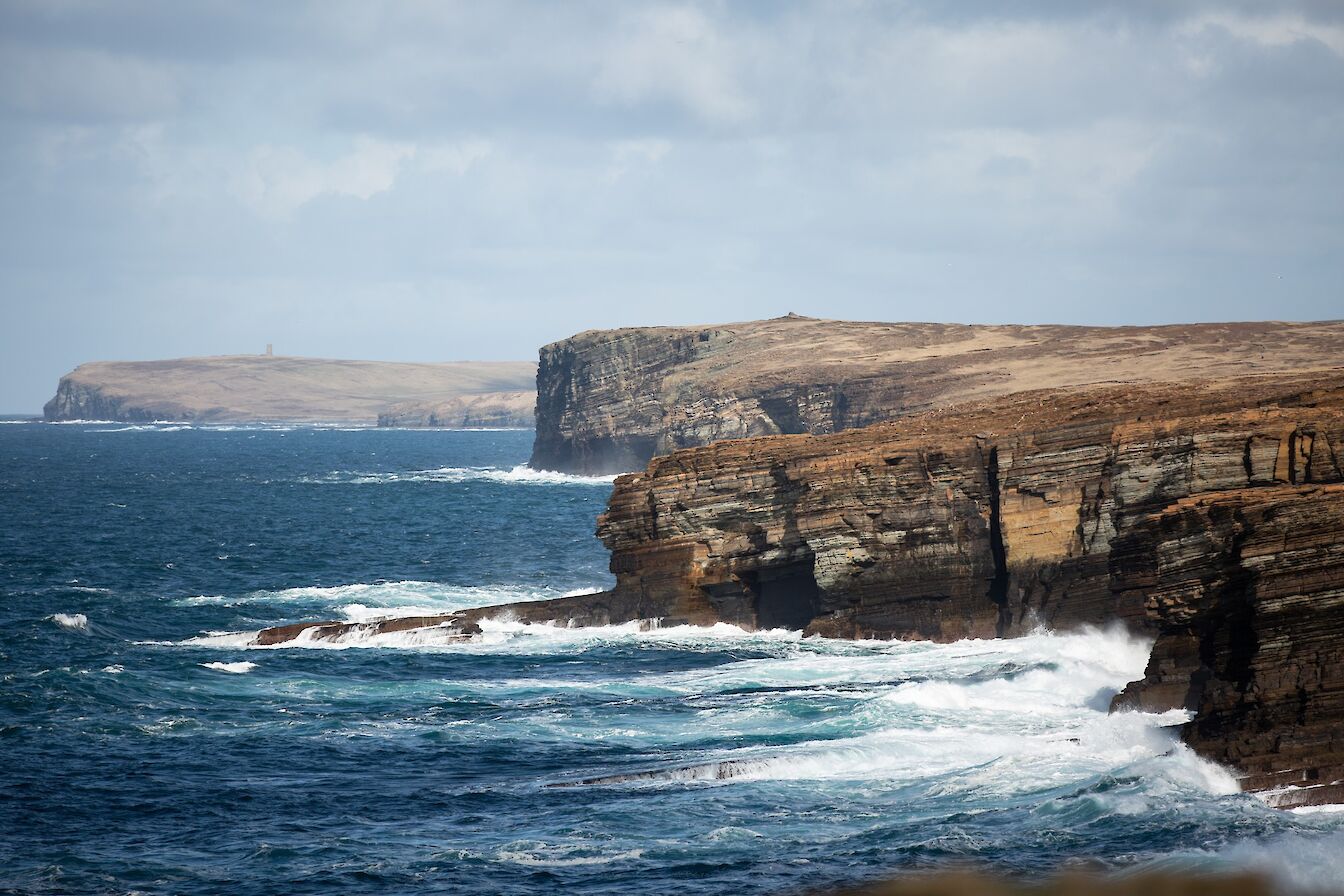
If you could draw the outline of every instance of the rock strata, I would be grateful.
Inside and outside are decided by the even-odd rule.
[[[535,392],[531,390],[506,392],[491,392],[473,395],[463,395],[444,400],[399,402],[379,413],[377,425],[387,427],[435,427],[458,428],[494,427],[531,429],[534,425]]]
[[[650,327],[585,332],[542,348],[538,376],[537,433],[532,466],[591,475],[641,470],[652,457],[719,440],[794,433],[827,434],[953,405],[1024,391],[1094,384],[1182,382],[1242,375],[1329,369],[1344,353],[1344,323],[1246,323],[1137,327],[987,326],[870,323],[809,319],[793,315],[772,320],[702,327]]]
[[[1185,499],[1144,519],[1114,548],[1115,587],[1143,600],[1149,616],[1160,625],[1146,675],[1115,699],[1116,708],[1191,709],[1196,718],[1182,730],[1184,739],[1201,754],[1239,770],[1246,789],[1264,791],[1273,805],[1286,806],[1344,803],[1344,611],[1344,485],[1306,487],[1283,485],[1222,491]]]
[[[793,627],[818,636],[949,639],[1019,635],[1035,628],[1123,622],[1158,638],[1147,676],[1129,688],[1116,705],[1190,709],[1195,715],[1184,736],[1197,751],[1239,768],[1249,789],[1269,790],[1281,805],[1343,799],[1344,658],[1338,637],[1344,614],[1344,370],[1320,374],[1256,376],[1209,382],[1026,392],[824,436],[781,436],[725,441],[656,458],[643,473],[620,477],[597,532],[612,551],[613,591],[385,623],[301,625],[260,633],[259,644],[438,625],[446,637],[467,637],[490,617],[579,625],[641,621],[649,625],[733,623],[749,628]]]
[[[62,378],[56,394],[44,409],[46,420],[184,421],[207,422],[296,421],[348,422],[372,425],[383,415],[408,415],[407,407],[428,408],[427,417],[442,409],[441,420],[521,421],[518,407],[531,405],[536,365],[525,362],[469,362],[426,364],[336,360],[255,355],[195,358],[142,362],[99,362],[82,365]],[[445,425],[506,425],[487,421]],[[448,410],[459,406],[460,416]]]

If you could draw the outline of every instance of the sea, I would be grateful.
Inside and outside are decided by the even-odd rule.
[[[1344,812],[1283,812],[1237,790],[1233,776],[1182,747],[1172,731],[1183,714],[1108,713],[1111,695],[1143,672],[1149,644],[1115,629],[948,643],[830,640],[724,626],[567,628],[494,620],[474,643],[448,643],[426,631],[254,649],[248,642],[260,627],[305,620],[364,620],[571,594],[611,586],[607,553],[593,533],[613,482],[527,469],[532,433],[324,427],[7,423],[0,426],[0,891],[7,893],[207,894],[448,893],[493,894],[771,894],[815,892],[925,869],[974,867],[1034,881],[1065,869],[1262,871],[1286,893],[1336,889],[1344,877]]]

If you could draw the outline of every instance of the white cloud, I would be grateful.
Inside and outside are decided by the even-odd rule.
[[[619,180],[635,167],[641,165],[646,166],[658,164],[671,149],[672,144],[666,139],[646,138],[616,141],[610,148],[611,162],[607,170],[607,178],[611,181]]]
[[[750,119],[755,111],[739,80],[742,32],[729,36],[700,9],[688,6],[666,7],[647,9],[626,18],[605,52],[605,59],[592,87],[599,98],[629,105],[664,101],[679,106],[705,122],[716,124],[740,124]]]
[[[349,152],[330,160],[315,159],[293,146],[261,145],[251,152],[242,171],[235,178],[234,187],[240,197],[254,210],[267,215],[286,215],[323,195],[346,196],[366,200],[393,187],[405,163],[416,156],[415,144],[383,141],[367,137],[358,137]]]
[[[421,170],[433,172],[444,171],[460,176],[464,174],[476,164],[491,156],[495,148],[490,141],[476,138],[471,138],[457,142],[433,144],[419,147],[416,154],[417,165]]]
[[[1305,41],[1314,41],[1323,44],[1338,56],[1344,57],[1344,26],[1310,21],[1299,15],[1250,16],[1227,13],[1203,13],[1184,22],[1180,31],[1186,34],[1198,34],[1213,29],[1221,30],[1241,40],[1265,46],[1282,47]]]

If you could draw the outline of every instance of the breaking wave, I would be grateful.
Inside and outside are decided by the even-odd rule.
[[[277,590],[262,590],[239,595],[200,595],[175,599],[174,603],[181,606],[211,606],[234,607],[253,605],[272,605],[285,608],[286,614],[295,614],[300,606],[337,613],[343,621],[362,622],[397,616],[431,615],[490,605],[533,601],[596,592],[601,588],[585,587],[568,590],[510,585],[488,586],[455,586],[416,580],[392,582],[359,583],[333,586],[308,586]]]
[[[75,630],[87,630],[89,625],[89,621],[86,615],[81,613],[68,614],[64,613],[57,613],[47,617],[57,625],[63,628]]]
[[[204,668],[234,674],[244,674],[251,671],[257,667],[256,663],[244,661],[230,663],[220,662],[210,662],[199,664]]]
[[[478,481],[508,484],[539,485],[568,485],[603,486],[612,484],[617,476],[582,476],[534,469],[525,465],[517,465],[509,469],[486,467],[446,467],[434,469],[411,471],[373,472],[336,471],[319,477],[308,477],[299,481],[307,483],[338,484],[431,483],[460,483]]]

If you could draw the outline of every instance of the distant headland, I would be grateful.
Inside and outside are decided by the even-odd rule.
[[[204,357],[151,361],[86,363],[62,377],[55,396],[43,406],[46,421],[89,420],[148,422],[163,420],[220,423],[265,421],[344,422],[374,425],[468,427],[532,427],[535,396],[536,362],[484,362],[410,363],[273,356],[268,354]]]

